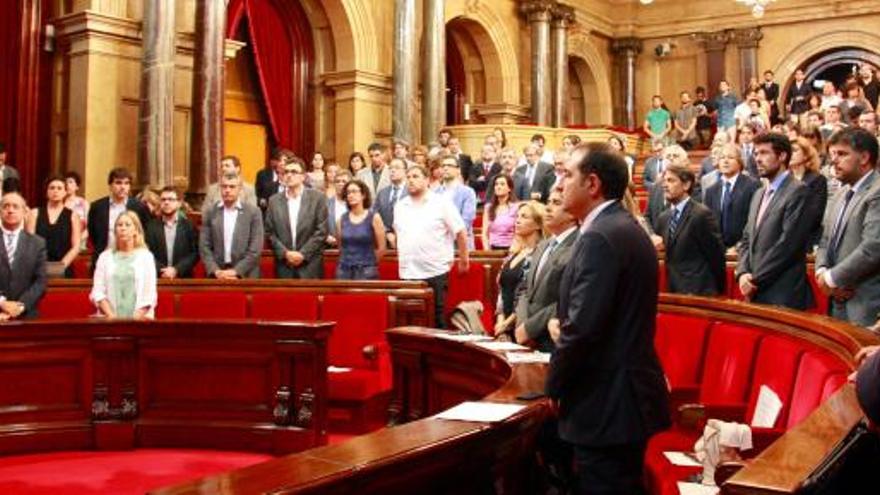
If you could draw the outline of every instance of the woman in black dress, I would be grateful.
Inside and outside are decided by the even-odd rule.
[[[498,277],[499,289],[499,299],[496,305],[496,314],[495,335],[499,336],[512,331],[515,327],[515,315],[516,299],[520,292],[521,284],[525,277],[531,263],[531,256],[538,243],[544,236],[543,223],[545,208],[541,203],[534,201],[519,203],[514,232],[514,238]]]
[[[799,180],[807,187],[808,191],[805,207],[805,220],[811,224],[811,234],[808,240],[808,252],[812,252],[819,243],[822,233],[822,224],[828,197],[828,186],[826,177],[820,173],[820,159],[816,150],[806,138],[800,137],[791,141],[792,147],[792,156],[790,162],[789,169],[793,176]]]
[[[64,206],[66,194],[66,187],[64,179],[59,176],[53,176],[46,181],[46,195],[47,201],[44,207],[32,209],[28,214],[26,228],[28,232],[43,237],[46,242],[47,259],[50,263],[48,270],[50,275],[63,273],[66,278],[73,278],[73,273],[71,265],[79,252],[82,229],[82,220],[71,209]]]

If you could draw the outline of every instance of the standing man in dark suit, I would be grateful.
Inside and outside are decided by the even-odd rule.
[[[779,110],[778,106],[779,90],[779,85],[774,80],[774,75],[773,71],[768,69],[763,72],[764,81],[760,87],[763,88],[766,98],[769,103],[771,109],[770,120],[771,125],[774,125],[779,122]]]
[[[877,178],[878,143],[876,137],[862,129],[848,128],[833,134],[828,146],[830,160],[835,169],[835,176],[845,185],[835,196],[825,215],[824,230],[816,255],[816,282],[821,291],[832,300],[829,306],[831,316],[858,325],[867,327],[873,325],[880,312],[880,182]]]
[[[741,154],[741,160],[743,164],[743,170],[752,177],[757,179],[759,176],[756,159],[754,151],[754,139],[757,134],[756,129],[752,124],[747,123],[741,127],[738,138]]]
[[[283,148],[275,148],[271,155],[268,165],[262,169],[257,173],[255,187],[258,205],[263,212],[267,208],[269,198],[275,194],[284,190],[284,186],[282,182],[282,177],[284,164],[295,155],[290,151]]]
[[[90,207],[87,222],[87,229],[93,248],[91,268],[93,270],[98,257],[109,245],[113,245],[114,229],[115,222],[119,214],[127,210],[132,210],[137,214],[142,225],[147,225],[150,219],[150,215],[145,206],[138,200],[130,196],[132,176],[128,170],[120,166],[111,170],[108,176],[108,183],[111,195],[96,200]]]
[[[166,279],[191,278],[193,269],[198,259],[198,236],[192,223],[180,210],[180,202],[177,191],[171,186],[167,186],[160,192],[160,218],[152,219],[146,229],[146,241],[155,258],[158,277]]]
[[[270,198],[266,216],[266,229],[275,257],[276,278],[317,279],[323,278],[323,256],[324,244],[327,234],[327,223],[328,211],[324,194],[304,187],[305,175],[305,165],[298,157],[290,163],[285,164],[284,173],[286,192]]]
[[[714,213],[720,224],[722,240],[725,248],[735,248],[736,244],[741,240],[743,231],[748,219],[749,210],[753,195],[760,186],[760,181],[742,173],[742,163],[739,148],[732,144],[723,145],[718,170],[722,177],[705,191],[705,205]]]
[[[525,280],[525,291],[518,297],[515,311],[518,324],[514,332],[517,343],[532,346],[543,352],[552,352],[555,348],[555,340],[559,337],[558,332],[552,337],[548,330],[548,322],[556,316],[559,297],[559,284],[571,256],[571,249],[577,237],[577,220],[562,208],[562,196],[561,187],[551,191],[544,217],[544,227],[550,232],[551,237],[541,242],[536,248],[532,256],[532,269],[528,270]]]
[[[667,274],[669,292],[709,296],[724,294],[726,274],[725,269],[725,251],[715,216],[706,206],[691,200],[690,193],[696,180],[694,174],[687,168],[674,165],[669,167],[664,175],[663,187],[665,196],[672,206],[661,215],[658,221],[659,232],[663,237],[665,249],[665,267]]]
[[[603,144],[590,143],[575,148],[566,166],[563,196],[564,209],[582,221],[578,238],[572,250],[571,260],[561,280],[557,319],[549,322],[550,333],[559,332],[557,348],[552,356],[546,382],[547,393],[558,405],[559,437],[573,446],[577,494],[644,494],[642,477],[646,444],[651,435],[670,426],[667,384],[653,345],[657,310],[658,263],[653,245],[634,217],[619,204],[628,183],[628,171],[624,160]]]
[[[646,189],[650,190],[660,179],[660,177],[667,163],[664,163],[664,147],[662,141],[654,141],[652,144],[652,154],[645,162],[643,174],[643,183]]]
[[[388,166],[389,170],[389,176],[391,184],[378,192],[374,207],[375,211],[379,214],[385,228],[387,245],[393,248],[396,244],[396,237],[393,230],[394,220],[394,207],[399,200],[405,197],[408,193],[406,183],[406,174],[407,168],[406,163],[401,159],[393,157]]]
[[[471,156],[463,153],[461,149],[459,140],[460,139],[453,135],[448,139],[448,150],[458,161],[461,172],[461,177],[466,180],[470,176],[471,170],[474,166]]]
[[[2,226],[2,242],[0,242],[0,322],[18,318],[31,318],[37,316],[36,308],[45,291],[47,278],[46,273],[47,252],[45,242],[41,237],[27,233],[24,229],[26,204],[24,198],[17,192],[3,194],[0,203],[0,226]]]
[[[789,173],[788,168],[792,148],[788,137],[768,132],[755,138],[755,151],[759,175],[769,183],[753,195],[748,219],[739,248],[739,261],[736,271],[736,280],[745,299],[759,303],[779,305],[801,310],[811,308],[814,301],[806,273],[806,257],[807,241],[812,227],[805,216],[807,189]]]
[[[810,86],[805,80],[805,72],[801,69],[797,69],[794,75],[795,81],[790,88],[786,98],[786,109],[788,113],[788,118],[790,121],[797,122],[801,114],[809,111],[809,97],[812,92]]]
[[[207,275],[222,280],[260,277],[260,255],[264,240],[264,233],[262,215],[259,208],[241,200],[242,184],[241,176],[234,174],[227,174],[222,177],[219,184],[221,201],[208,210],[207,214],[203,220],[199,242],[199,250]]]
[[[475,191],[479,204],[487,203],[487,196],[490,184],[489,179],[498,175],[502,170],[501,164],[496,161],[496,149],[494,145],[490,144],[484,144],[481,151],[481,159],[479,163],[473,165],[470,171],[470,175],[466,176],[467,184]]]
[[[540,153],[538,147],[534,144],[529,144],[524,148],[525,164],[520,166],[516,169],[513,177],[517,198],[521,200],[526,200],[533,199],[545,203],[549,196],[550,188],[555,180],[555,176],[552,164],[546,162],[540,161]]]

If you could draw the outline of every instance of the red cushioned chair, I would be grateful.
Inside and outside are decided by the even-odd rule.
[[[347,431],[364,432],[383,425],[392,383],[390,351],[383,332],[389,327],[389,309],[387,296],[375,294],[329,294],[324,296],[320,316],[320,320],[335,321],[336,325],[330,336],[328,347],[328,360],[330,365],[351,370],[328,373],[330,407],[329,416],[333,428]]]
[[[311,293],[290,293],[270,291],[265,292],[253,292],[252,297],[252,309],[251,314],[252,318],[275,320],[318,320],[318,295]]]
[[[237,291],[207,291],[201,292],[184,293],[180,295],[179,317],[184,318],[209,318],[242,319],[247,317],[247,303],[245,294]]]
[[[657,315],[657,327],[655,337],[655,346],[668,381],[673,394],[690,394],[695,400],[699,385],[700,372],[706,340],[711,322],[704,318],[689,316],[662,313]]]
[[[155,310],[155,315],[157,319],[172,318],[176,316],[175,300],[175,296],[174,292],[160,289],[158,292],[157,302],[157,306]]]
[[[812,269],[808,269],[807,278],[810,284],[813,293],[816,306],[808,311],[818,314],[827,315],[829,310],[829,298],[821,292],[817,285],[814,272]]]
[[[194,266],[193,271],[193,278],[207,278],[205,268],[203,263],[200,259]]]
[[[95,305],[89,299],[89,289],[78,291],[59,291],[51,290],[46,292],[38,304],[39,319],[48,320],[56,320],[65,319],[86,318],[97,313]]]
[[[469,266],[469,271],[465,274],[458,274],[457,264],[454,264],[449,274],[448,290],[444,310],[444,320],[460,302],[476,300],[483,301],[484,311],[481,319],[486,330],[491,333],[494,326],[495,301],[487,295],[485,278],[487,269],[481,264],[472,262]]]
[[[848,370],[846,365],[838,358],[826,351],[818,350],[812,350],[805,353],[802,358],[795,379],[794,390],[786,423],[786,429],[790,429],[798,424],[810,414],[821,402],[827,393],[826,386],[831,379],[833,387],[835,381],[840,381],[835,376],[845,377]]]
[[[395,281],[400,279],[399,274],[399,270],[398,263],[395,261],[386,259],[379,262],[379,268],[378,266],[380,280],[388,280]]]
[[[259,266],[260,264],[260,275],[262,278],[275,279],[275,271],[274,258],[270,256],[261,256]]]
[[[335,259],[329,259],[325,257],[323,261],[323,268],[324,272],[323,279],[336,279],[336,269],[337,263]]]

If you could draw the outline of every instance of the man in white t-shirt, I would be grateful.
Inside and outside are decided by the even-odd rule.
[[[448,273],[454,259],[453,238],[459,254],[458,265],[459,273],[466,273],[469,269],[467,229],[461,217],[450,200],[442,195],[431,192],[428,188],[428,172],[420,165],[409,167],[407,174],[408,195],[395,203],[393,225],[397,238],[399,273],[401,279],[425,281],[435,292],[435,327],[445,328],[443,312],[448,284]]]

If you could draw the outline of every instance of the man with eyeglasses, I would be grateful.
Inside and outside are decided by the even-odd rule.
[[[165,186],[160,193],[160,217],[151,219],[146,228],[146,241],[155,258],[155,263],[159,278],[167,279],[188,278],[192,277],[193,268],[198,259],[198,237],[191,221],[180,210],[180,202],[178,194],[173,186]]]
[[[402,199],[408,194],[405,182],[406,178],[407,164],[403,159],[396,157],[389,162],[389,175],[391,184],[378,192],[375,203],[374,208],[381,218],[384,224],[388,246],[392,248],[396,245],[396,238],[393,230],[394,216],[394,207],[397,202]]]
[[[286,163],[283,172],[283,181],[286,187],[285,193],[272,196],[269,200],[266,215],[266,229],[275,257],[275,272],[277,278],[316,279],[323,278],[323,254],[327,232],[327,222],[328,212],[325,197],[321,192],[304,187],[305,177],[304,173],[305,165],[301,159],[295,157],[292,162]]]

